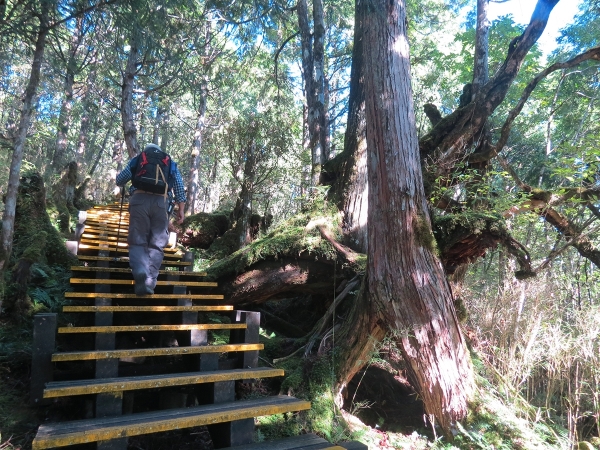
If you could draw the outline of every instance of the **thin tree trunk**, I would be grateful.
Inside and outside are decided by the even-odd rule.
[[[68,135],[72,117],[71,114],[73,103],[73,88],[75,80],[75,73],[77,70],[77,63],[76,58],[83,36],[82,30],[83,22],[83,16],[79,16],[76,21],[76,25],[71,40],[71,44],[68,53],[68,59],[66,62],[66,70],[64,84],[64,95],[59,115],[56,143],[51,165],[54,170],[62,169],[68,144]]]
[[[368,154],[369,210],[368,286],[373,312],[386,330],[392,333],[401,349],[410,379],[422,399],[431,420],[435,419],[447,435],[451,435],[457,422],[466,416],[467,404],[473,388],[473,376],[468,353],[454,309],[452,295],[441,262],[435,252],[426,198],[423,185],[411,87],[405,4],[403,0],[372,0],[366,14],[365,53],[365,89]]]
[[[349,106],[347,125],[344,143],[344,154],[347,154],[342,170],[342,174],[339,178],[339,183],[335,188],[336,194],[342,198],[339,203],[340,209],[344,212],[343,229],[347,237],[346,242],[349,247],[358,252],[366,253],[368,248],[367,229],[368,199],[366,126],[365,119],[364,80],[363,72],[364,68],[363,59],[364,25],[363,21],[364,13],[360,9],[365,7],[365,0],[355,0],[355,6],[356,14],[350,83]]]
[[[114,163],[116,164],[116,172],[119,173],[123,168],[123,149],[124,143],[120,136],[117,132],[113,146],[112,158]]]
[[[95,83],[97,71],[96,61],[94,61],[87,78],[86,85],[87,87],[82,101],[83,109],[76,149],[76,161],[80,169],[85,160],[85,155],[88,138],[88,135],[90,127],[90,116],[93,105],[91,97],[91,87]]]
[[[252,213],[252,197],[254,188],[255,176],[256,150],[256,144],[252,142],[248,146],[245,156],[244,175],[240,197],[240,210],[238,216],[239,244],[239,249],[250,243],[252,239],[250,228],[250,221]]]
[[[489,72],[488,68],[489,38],[489,29],[490,25],[488,17],[488,12],[489,0],[477,0],[477,20],[473,78],[472,87],[472,100],[488,81]]]
[[[168,152],[169,125],[169,109],[165,107],[162,111],[161,123],[160,136],[160,147],[164,150],[162,151]]]
[[[198,112],[194,134],[194,136],[190,158],[190,169],[188,175],[188,180],[187,199],[185,207],[185,214],[195,214],[198,189],[198,176],[199,156],[202,148],[203,136],[205,127],[206,109],[206,92],[202,87],[201,89]],[[205,85],[203,82],[203,88]]]
[[[138,47],[137,40],[134,35],[130,42],[130,48],[127,62],[123,78],[121,101],[121,113],[123,130],[125,143],[127,147],[128,153],[130,159],[137,155],[138,151],[137,132],[136,126],[134,121],[133,106],[133,93],[135,78],[137,71],[137,67]]]
[[[323,4],[323,0],[313,0],[313,21],[314,25],[313,40],[314,73],[315,95],[316,95],[314,107],[314,139],[318,139],[318,144],[315,142],[313,156],[313,168],[318,163],[318,179],[314,168],[313,171],[313,183],[321,184],[321,168],[327,157],[327,132],[325,108],[325,71],[324,48],[325,30]]]
[[[153,128],[152,143],[156,145],[159,145],[160,126],[161,126],[162,122],[162,118],[163,112],[162,108],[158,107],[157,109],[157,113],[154,121]]]
[[[319,88],[315,74],[317,68],[315,65],[315,50],[321,51],[313,45],[313,39],[323,39],[323,36],[317,36],[320,32],[315,29],[314,36],[311,32],[309,21],[308,7],[306,0],[299,0],[297,4],[297,10],[299,27],[301,39],[302,61],[302,70],[304,79],[307,113],[308,139],[308,147],[311,153],[311,186],[318,186],[320,182],[322,163],[322,152],[323,152],[320,128],[320,120],[323,118],[319,116],[318,97]],[[320,3],[321,0],[315,0],[313,3],[313,19],[314,21],[315,8],[314,3]],[[322,16],[322,4],[317,4],[316,8],[321,10]],[[322,75],[322,65],[319,69]]]
[[[23,98],[23,102],[19,124],[14,142],[13,153],[10,168],[5,204],[0,241],[2,246],[0,250],[0,271],[4,271],[11,256],[13,241],[16,206],[20,175],[20,170],[23,158],[25,143],[35,105],[35,98],[40,79],[41,67],[44,55],[46,40],[49,31],[48,24],[49,2],[41,2],[41,13],[39,17],[40,22],[36,40],[30,76]]]

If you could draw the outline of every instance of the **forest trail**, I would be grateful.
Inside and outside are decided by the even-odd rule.
[[[271,442],[254,443],[254,417],[311,409],[309,402],[282,395],[237,399],[240,386],[252,384],[255,379],[284,376],[284,370],[258,366],[260,312],[234,311],[214,289],[218,284],[201,280],[205,273],[193,271],[192,253],[183,253],[175,248],[167,248],[154,295],[136,296],[127,257],[128,213],[116,205],[93,208],[79,216],[77,256],[82,265],[72,267],[71,292],[64,293],[73,303],[62,310],[77,324],[68,323],[57,327],[57,314],[39,314],[35,319],[31,399],[35,404],[57,402],[59,420],[40,426],[32,445],[34,450],[84,444],[96,443],[97,449],[126,450],[128,437],[207,426],[214,448],[265,449],[287,449],[302,448],[321,449],[366,448],[363,444],[353,443],[335,446],[312,434]]]

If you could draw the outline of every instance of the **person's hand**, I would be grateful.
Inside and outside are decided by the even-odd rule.
[[[184,212],[183,208],[178,208],[178,215],[177,224],[181,224],[183,222],[184,218]]]

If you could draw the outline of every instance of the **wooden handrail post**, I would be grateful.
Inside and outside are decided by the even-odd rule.
[[[46,383],[52,380],[53,376],[52,355],[55,349],[55,343],[57,327],[57,313],[42,313],[34,316],[33,340],[32,351],[32,369],[30,389],[30,400],[32,404],[39,405],[49,403],[43,399],[43,393]]]

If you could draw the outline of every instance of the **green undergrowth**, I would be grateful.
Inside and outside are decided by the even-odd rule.
[[[369,427],[347,412],[336,409],[333,390],[334,377],[332,355],[304,358],[303,350],[281,361],[276,359],[292,353],[305,342],[271,335],[260,337],[265,346],[263,353],[266,360],[276,360],[276,367],[284,369],[285,375],[280,387],[280,393],[311,401],[311,410],[294,414],[283,414],[259,418],[257,432],[259,440],[269,440],[306,433],[315,433],[333,443],[350,440],[358,440],[373,448],[458,450],[462,449],[501,450],[563,450],[569,448],[567,430],[549,420],[547,416],[518,396],[510,395],[494,383],[493,375],[476,356],[473,360],[476,382],[476,392],[470,404],[467,418],[458,424],[454,440],[450,443],[437,429],[437,434],[423,430],[405,434]],[[372,401],[384,401],[387,399],[372,399]]]
[[[327,240],[323,239],[317,227],[322,224],[331,230],[337,230],[339,218],[337,209],[333,207],[323,207],[322,209],[301,213],[279,224],[274,230],[254,241],[242,249],[218,261],[207,268],[198,267],[199,270],[206,269],[209,279],[215,279],[228,276],[233,276],[242,272],[255,263],[262,260],[299,257],[301,255],[309,255],[315,259],[334,260],[337,256],[335,249]],[[366,257],[356,263],[365,265]],[[205,261],[210,264],[210,260]]]
[[[36,416],[37,410],[28,407],[29,401],[29,390],[28,375],[30,370],[32,331],[30,325],[15,326],[2,322],[0,326],[0,383],[1,387],[0,392],[0,448],[8,450],[22,448],[23,444],[30,442],[39,422]]]
[[[258,440],[269,440],[306,433],[315,433],[333,443],[357,439],[360,435],[351,431],[334,401],[333,386],[334,375],[330,356],[314,357],[307,359],[302,358],[303,353],[299,352],[297,356],[286,359],[276,364],[276,367],[284,369],[285,375],[280,388],[280,393],[292,395],[297,398],[311,401],[311,410],[292,414],[281,414],[259,418],[257,429]],[[277,343],[273,342],[265,346],[267,354]]]
[[[459,425],[458,432],[455,442],[448,446],[442,446],[441,448],[505,449],[528,450],[560,450],[569,448],[568,437],[568,431],[558,424],[544,418],[545,414],[525,401],[522,397],[496,386],[493,381],[488,378],[494,375],[487,369],[482,361],[475,357],[473,359],[477,387],[475,395],[471,402],[468,415],[465,421]]]

